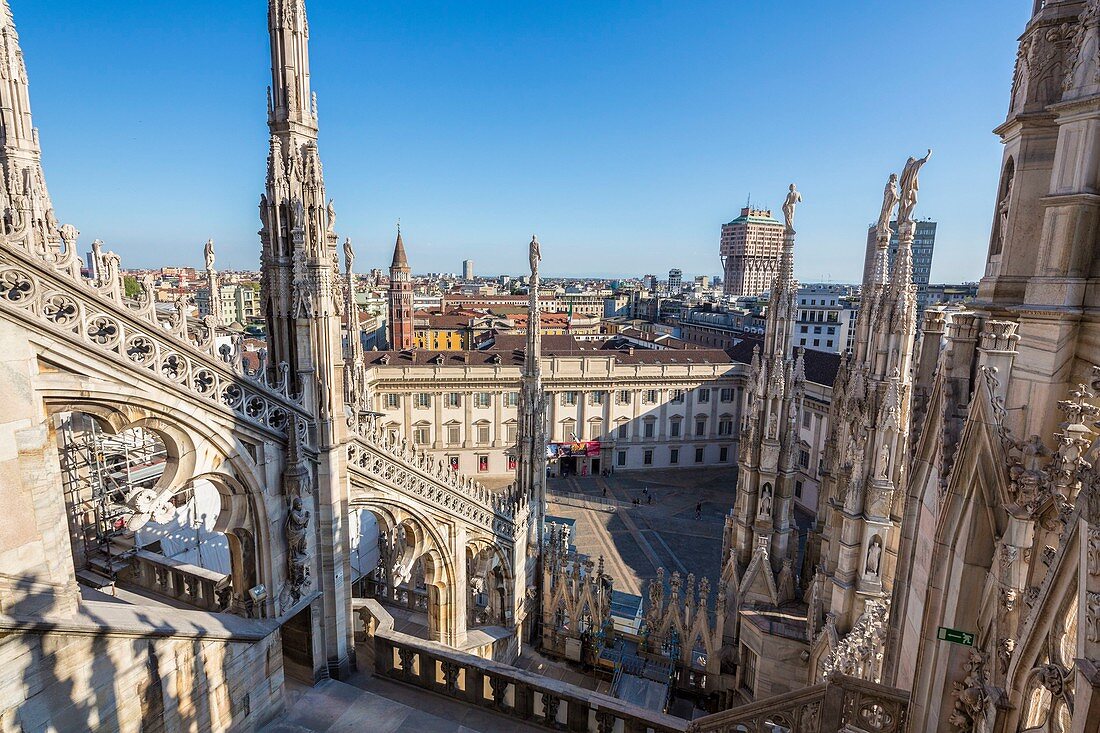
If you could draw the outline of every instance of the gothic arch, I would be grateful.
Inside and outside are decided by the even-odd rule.
[[[453,645],[460,641],[466,625],[459,622],[459,616],[465,613],[465,590],[459,587],[458,578],[464,575],[460,573],[447,540],[440,531],[438,523],[425,516],[417,509],[390,496],[376,496],[367,498],[353,498],[350,502],[350,509],[360,508],[372,512],[378,521],[380,536],[398,527],[404,527],[414,535],[413,550],[416,558],[423,560],[425,585],[428,589],[428,603],[429,635],[431,639]]]
[[[969,655],[965,647],[940,643],[936,638],[939,625],[954,628],[969,625],[966,619],[980,618],[998,539],[1004,534],[1008,519],[1002,504],[1007,477],[1003,463],[994,459],[1003,453],[991,431],[978,419],[972,419],[960,444],[959,455],[976,457],[969,464],[956,466],[946,493],[942,499],[937,526],[918,656],[913,699],[936,701],[940,709],[928,711],[927,720],[946,721],[951,712],[950,683],[963,680]],[[965,629],[977,633],[976,646],[986,641],[978,629]],[[978,400],[975,411],[980,415],[982,402]]]

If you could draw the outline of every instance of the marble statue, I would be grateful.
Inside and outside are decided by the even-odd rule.
[[[352,244],[350,238],[346,238],[343,245],[343,249],[345,260],[346,271],[350,274],[352,272],[355,256]]]
[[[933,154],[930,148],[925,157],[921,159],[909,158],[900,177],[900,206],[898,216],[899,223],[905,221],[912,221],[912,213],[917,203],[919,186],[918,177],[920,170]]]
[[[335,235],[336,219],[336,212],[333,199],[329,199],[326,209],[327,216],[326,229],[326,233],[330,235]]]
[[[872,540],[868,548],[866,559],[866,575],[878,576],[879,574],[882,546],[881,541],[877,535]]]
[[[1006,188],[1005,193],[998,206],[997,247],[997,252],[1003,251],[1003,246],[1007,233],[1009,212],[1014,183],[1014,175],[1010,175],[1006,183]]]
[[[793,182],[789,187],[789,191],[782,207],[787,231],[794,232],[794,223],[795,211],[797,204],[802,202],[802,196],[800,192],[796,190],[796,186]]]
[[[210,239],[205,243],[204,251],[205,269],[209,271],[214,268],[215,259],[214,244],[212,239]]]
[[[531,273],[532,279],[538,276],[539,263],[541,260],[541,251],[537,236],[533,235],[529,247],[529,256]]]
[[[303,556],[307,554],[307,548],[308,526],[312,515],[308,510],[304,510],[302,501],[300,497],[295,497],[288,515],[286,526],[286,533],[289,551],[291,555]]]
[[[892,173],[885,188],[882,207],[876,228],[878,237],[881,238],[889,239],[892,233],[890,225],[894,210],[900,200],[898,189],[898,175]]]
[[[772,492],[770,484],[766,484],[761,492],[760,507],[759,515],[763,517],[770,517],[772,510]]]

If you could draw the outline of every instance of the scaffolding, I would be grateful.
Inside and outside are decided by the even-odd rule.
[[[135,511],[127,502],[138,490],[154,488],[164,471],[166,455],[164,445],[150,432],[135,428],[116,434],[105,433],[95,418],[82,412],[61,415],[61,434],[60,459],[67,505],[71,513],[75,554],[83,553],[80,565],[114,582],[119,571],[126,567],[134,550],[132,533],[126,524]]]

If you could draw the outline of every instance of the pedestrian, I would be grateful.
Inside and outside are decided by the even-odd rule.
[[[701,518],[701,513],[702,507],[701,502],[696,505],[695,517],[697,520]]]
[[[602,488],[602,496],[606,498],[607,494],[607,490],[606,486]]]
[[[653,500],[653,499],[652,495],[649,495],[648,498],[647,503],[651,505]]]

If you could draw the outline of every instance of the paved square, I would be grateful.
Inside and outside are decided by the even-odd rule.
[[[579,551],[595,559],[604,555],[606,572],[614,576],[616,590],[642,595],[647,581],[656,576],[657,568],[664,567],[667,575],[674,571],[709,577],[713,588],[719,576],[724,517],[734,505],[736,468],[705,468],[620,473],[610,477],[575,477],[550,479],[548,484],[549,514],[576,519],[573,541]],[[581,495],[611,502],[617,507],[614,513],[582,506]],[[632,504],[634,498],[643,502],[639,507]],[[645,492],[646,488],[653,499],[650,503]],[[700,517],[696,519],[696,508],[700,505]]]

